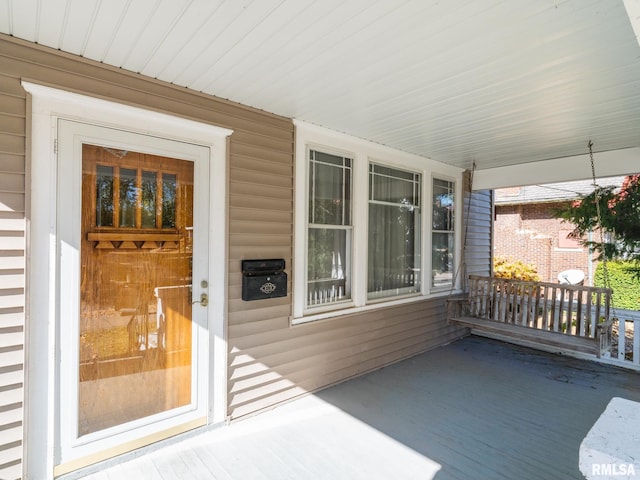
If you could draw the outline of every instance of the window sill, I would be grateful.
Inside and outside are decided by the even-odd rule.
[[[339,318],[364,312],[373,311],[396,306],[449,296],[461,293],[461,290],[456,289],[451,292],[449,288],[446,291],[434,292],[430,294],[422,295],[418,294],[407,297],[407,296],[393,300],[379,301],[362,306],[357,307],[352,304],[348,305],[343,308],[311,314],[306,314],[301,317],[290,317],[290,326],[292,327],[318,321]]]

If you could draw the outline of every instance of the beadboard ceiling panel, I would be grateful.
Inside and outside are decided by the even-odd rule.
[[[599,152],[640,146],[640,48],[635,31],[640,21],[639,0],[321,0],[0,0],[0,32],[53,47],[118,67],[288,117],[299,119],[467,169],[474,161],[483,169],[584,154],[589,139]]]

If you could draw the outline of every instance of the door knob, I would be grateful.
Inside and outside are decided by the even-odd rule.
[[[208,296],[206,293],[202,293],[199,300],[193,301],[192,304],[194,304],[199,303],[202,307],[206,307],[208,304]]]
[[[200,299],[200,303],[202,307],[206,307],[208,304],[208,296],[206,293],[202,293]]]

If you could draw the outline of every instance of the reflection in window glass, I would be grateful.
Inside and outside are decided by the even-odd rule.
[[[176,228],[176,190],[177,188],[176,175],[163,173],[162,176],[162,228]]]
[[[113,226],[114,204],[113,190],[114,184],[114,168],[109,166],[97,165],[96,168],[96,226]]]
[[[156,172],[146,171],[142,171],[142,177],[141,192],[142,200],[141,204],[142,210],[141,214],[142,216],[142,228],[156,228],[156,190],[157,186],[156,177]]]
[[[136,227],[136,207],[138,190],[136,186],[136,170],[121,168],[120,171],[120,218],[119,227]]]
[[[432,212],[432,286],[435,288],[451,286],[453,281],[454,259],[453,253],[454,249],[455,187],[454,182],[434,178],[433,183]]]
[[[369,221],[368,244],[368,298],[373,299],[414,293],[420,290],[421,233],[420,220],[420,174],[371,164],[369,178]]]

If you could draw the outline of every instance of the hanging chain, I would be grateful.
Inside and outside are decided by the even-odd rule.
[[[599,231],[600,243],[602,251],[602,259],[604,283],[605,288],[610,288],[610,283],[604,239],[604,231],[602,225],[602,221],[600,205],[600,199],[601,199],[596,179],[595,165],[593,153],[593,144],[590,139],[588,145],[589,149],[590,161],[593,183],[595,196],[595,200],[597,219],[597,223]],[[611,307],[615,310],[613,304],[613,298]]]
[[[461,254],[457,267],[454,271],[451,287],[448,295],[451,297],[455,288],[456,283],[458,279],[466,261],[465,254],[467,243],[469,224],[469,218],[472,198],[473,190],[473,182],[476,169],[475,159],[472,164],[472,168],[469,174],[468,192],[469,194],[468,201],[466,207],[466,213],[464,213],[465,209],[463,207],[463,216],[465,225],[462,243]],[[462,287],[464,291],[465,286],[463,283]],[[465,195],[463,193],[463,204]]]

